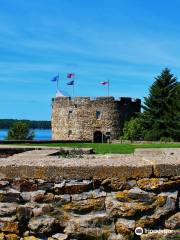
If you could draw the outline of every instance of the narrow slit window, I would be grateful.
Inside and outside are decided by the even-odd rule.
[[[96,111],[96,118],[97,120],[101,118],[101,111]]]
[[[69,130],[68,132],[68,136],[69,138],[72,134],[72,130]]]
[[[72,110],[70,110],[68,114],[68,119],[71,119],[72,117]]]

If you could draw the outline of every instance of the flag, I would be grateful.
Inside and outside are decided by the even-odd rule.
[[[105,82],[100,82],[100,84],[104,85],[108,85],[110,83],[107,81],[103,81]]]
[[[74,78],[75,76],[75,74],[73,73],[68,73],[67,76],[67,78]]]
[[[51,81],[55,82],[59,80],[59,75],[56,76],[51,79]]]
[[[73,80],[69,82],[68,81],[67,85],[74,85],[74,80]]]

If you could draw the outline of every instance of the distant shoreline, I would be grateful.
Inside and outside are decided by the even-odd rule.
[[[52,136],[52,132],[51,129],[44,129],[40,128],[42,129],[32,129],[35,135],[34,140],[51,140]],[[9,129],[0,129],[0,141],[5,140],[7,136],[8,132]]]
[[[41,120],[31,120],[21,119],[23,120],[17,119],[0,119],[0,129],[9,129],[15,122],[20,121],[24,121],[28,123],[30,128],[33,129],[51,129],[51,121]]]

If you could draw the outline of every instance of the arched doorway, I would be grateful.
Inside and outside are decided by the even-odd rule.
[[[93,142],[98,143],[102,143],[103,141],[103,135],[101,131],[95,131],[93,137]]]

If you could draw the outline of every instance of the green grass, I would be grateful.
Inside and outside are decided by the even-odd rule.
[[[112,153],[127,154],[133,153],[136,148],[180,148],[180,143],[178,144],[169,143],[165,144],[166,143],[144,144],[108,144],[90,143],[49,143],[47,144],[41,144],[41,146],[56,147],[65,147],[84,148],[93,148],[95,152],[95,153],[102,154]],[[31,145],[35,145],[33,144],[28,144]],[[38,146],[40,146],[39,143]]]

